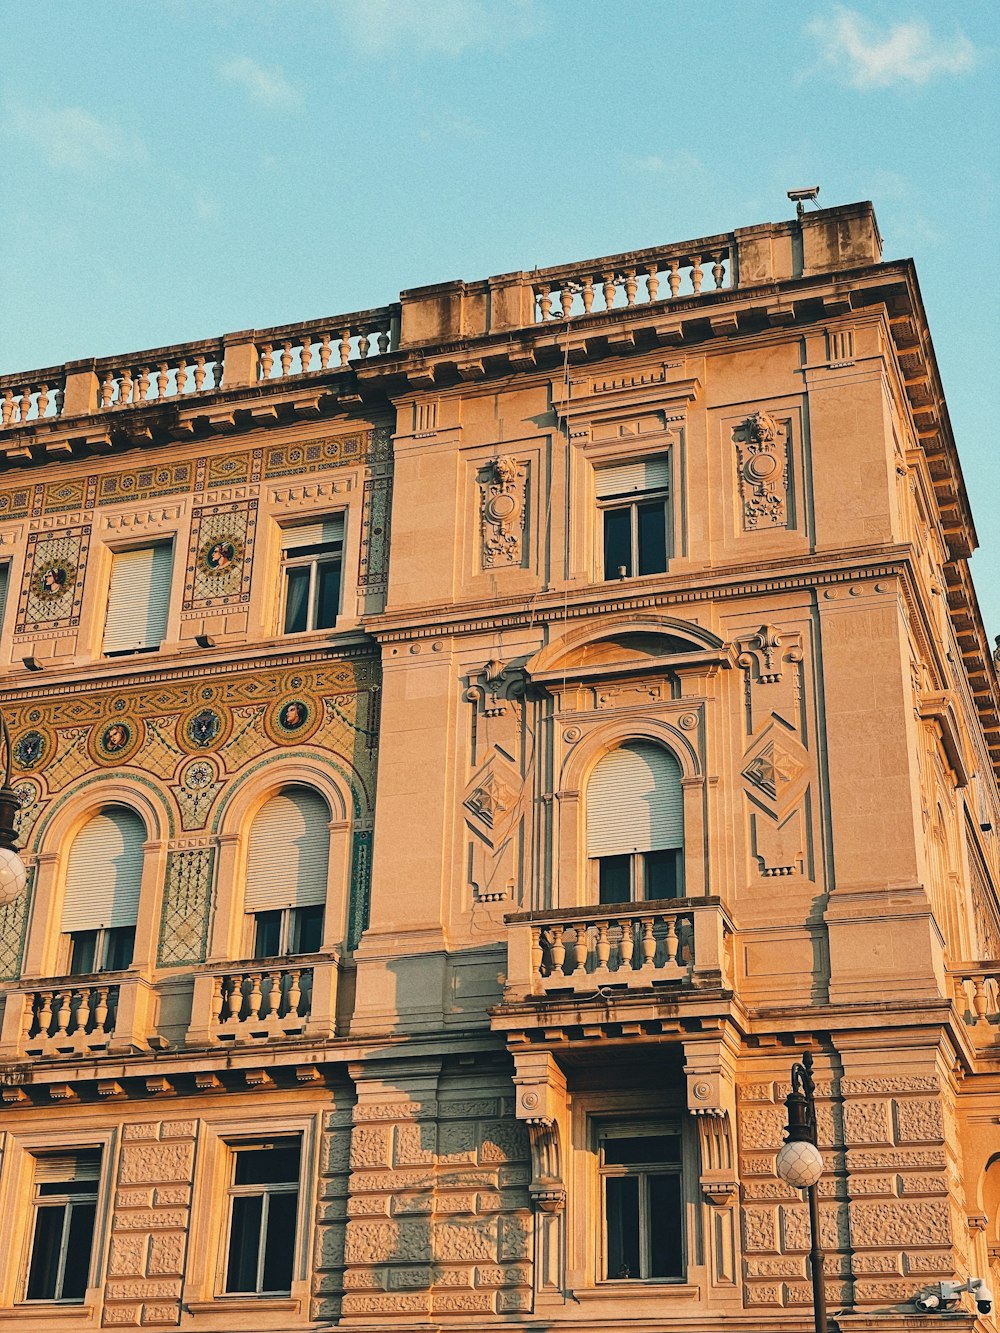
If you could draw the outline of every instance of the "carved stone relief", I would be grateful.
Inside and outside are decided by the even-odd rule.
[[[744,421],[734,434],[737,462],[737,470],[743,531],[751,531],[768,528],[789,526],[789,458],[787,426],[777,421],[766,412],[758,411]]]
[[[523,537],[526,515],[527,465],[508,455],[498,457],[480,471],[478,479],[480,498],[481,536],[481,566],[485,570],[501,567],[519,566],[524,563]]]

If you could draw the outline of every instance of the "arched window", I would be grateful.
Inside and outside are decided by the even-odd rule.
[[[321,947],[328,872],[330,811],[320,794],[306,787],[290,787],[269,799],[258,812],[251,825],[246,876],[245,911],[253,917],[253,949],[256,958],[315,952]]]
[[[592,773],[587,792],[587,854],[595,864],[600,902],[608,904],[683,896],[683,808],[680,765],[673,753],[649,741],[633,741],[605,754]]]
[[[143,845],[147,837],[143,821],[135,811],[119,806],[108,806],[89,820],[76,835],[70,848],[67,866],[61,930],[70,936],[70,973],[74,975],[127,968],[132,961],[143,866]]]

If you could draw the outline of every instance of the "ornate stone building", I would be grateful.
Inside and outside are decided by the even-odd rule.
[[[328,1326],[406,1330],[804,1330],[811,1327],[805,1203],[774,1176],[791,1062],[814,1050],[823,1175],[820,1210],[831,1312],[841,1330],[910,1328],[914,1295],[943,1278],[1000,1275],[998,687],[966,562],[977,542],[912,263],[883,261],[872,207],[862,204],[574,265],[414,289],[384,309],[3,377],[0,573],[4,594],[0,705],[9,721],[29,890],[0,913],[0,1321],[44,1330],[134,1326],[283,1332]],[[971,1305],[955,1328],[994,1329]]]

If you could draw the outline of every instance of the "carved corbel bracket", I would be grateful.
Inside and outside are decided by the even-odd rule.
[[[731,1203],[739,1192],[733,1134],[736,1117],[736,1097],[732,1053],[722,1037],[714,1041],[685,1044],[685,1068],[687,1080],[688,1110],[695,1117],[699,1140],[701,1190],[710,1202],[720,1207]]]
[[[477,705],[485,717],[496,717],[504,715],[515,701],[523,697],[526,686],[525,674],[522,668],[504,664],[494,657],[481,668],[478,680],[467,689],[465,699]]]
[[[529,1191],[534,1207],[540,1212],[559,1213],[565,1207],[566,1193],[561,1156],[560,1121],[567,1113],[565,1077],[551,1054],[545,1051],[515,1052],[515,1074],[513,1079],[516,1090],[515,1114],[527,1127],[531,1151],[532,1173]]]
[[[745,670],[756,673],[756,683],[763,685],[780,683],[783,663],[798,663],[803,659],[799,634],[783,635],[772,625],[763,624],[756,634],[738,640],[741,650],[737,660],[739,666]]]

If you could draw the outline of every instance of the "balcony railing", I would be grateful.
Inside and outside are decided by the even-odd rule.
[[[259,1029],[265,1036],[276,1032],[287,1035],[297,1035],[303,1031],[305,1020],[310,1012],[313,975],[309,968],[258,965],[214,977],[212,1004],[213,1018],[217,1024],[217,1036],[223,1040],[233,1040],[239,1035],[254,1035]]]
[[[32,995],[25,1053],[30,1056],[63,1054],[93,1051],[107,1046],[114,1033],[119,1001],[119,986],[106,984],[76,985],[72,983],[39,990]]]
[[[716,898],[671,900],[516,914],[507,917],[509,958],[506,998],[510,1001],[531,996],[554,997],[570,994],[612,995],[616,992],[709,983],[727,984],[729,979],[729,941],[733,926]]]
[[[146,979],[129,970],[76,976],[24,979],[5,992],[0,1037],[0,1060],[52,1058],[146,1049],[155,1030],[156,1000],[154,989]]]
[[[992,1042],[1000,1036],[1000,961],[981,961],[977,963],[959,965],[951,969],[950,974],[956,1006],[967,1024],[974,1029],[983,1040]]]

